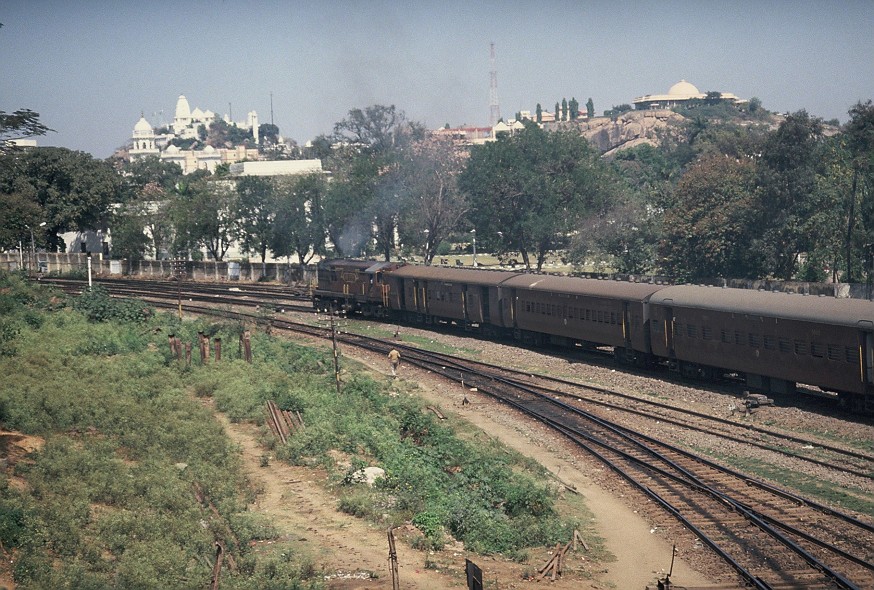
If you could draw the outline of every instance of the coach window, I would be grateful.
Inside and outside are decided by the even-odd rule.
[[[721,330],[721,340],[723,343],[730,344],[732,341],[731,334],[726,330]]]
[[[713,338],[712,328],[708,326],[702,326],[702,339],[705,340],[712,340]]]
[[[811,356],[818,358],[823,358],[825,355],[825,345],[821,343],[811,342]]]
[[[687,334],[688,338],[693,339],[697,338],[698,336],[698,330],[696,325],[692,324],[687,324],[686,329]]]
[[[744,344],[744,335],[743,333],[739,331],[735,331],[735,345],[738,346],[743,346]]]
[[[764,335],[763,338],[764,350],[776,350],[776,340],[775,336],[771,335]]]
[[[761,347],[761,340],[759,334],[749,333],[748,336],[749,347],[757,349]]]
[[[807,345],[806,341],[800,340],[794,340],[794,350],[796,355],[802,356],[806,356],[807,352]]]
[[[779,351],[784,354],[788,354],[792,352],[792,344],[789,339],[781,337],[782,338],[778,338],[778,343]]]

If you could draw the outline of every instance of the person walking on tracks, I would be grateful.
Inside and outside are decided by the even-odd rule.
[[[400,355],[399,351],[393,348],[390,351],[387,356],[391,364],[391,368],[392,376],[396,376],[400,360]]]

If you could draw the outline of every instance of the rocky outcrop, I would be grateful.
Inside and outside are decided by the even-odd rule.
[[[599,150],[606,155],[621,149],[626,149],[646,143],[658,146],[660,138],[665,133],[670,133],[672,129],[677,130],[686,118],[670,110],[627,111],[615,119],[608,117],[599,117],[571,122],[547,123],[543,126],[549,130],[576,129]]]

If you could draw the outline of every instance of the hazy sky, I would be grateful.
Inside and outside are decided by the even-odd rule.
[[[547,111],[563,98],[576,97],[582,106],[591,96],[597,113],[645,94],[663,93],[684,78],[703,91],[729,91],[743,98],[758,97],[769,111],[806,111],[818,117],[846,121],[848,109],[857,102],[874,98],[874,0],[594,1],[344,1],[54,0],[0,0],[0,111],[28,108],[40,112],[42,122],[57,131],[39,139],[39,145],[55,145],[86,151],[103,159],[128,140],[141,113],[154,125],[171,122],[178,96],[184,94],[192,106],[243,120],[247,111],[256,110],[262,123],[270,122],[270,92],[273,96],[273,120],[283,134],[302,143],[331,129],[350,109],[390,103],[427,126],[486,125],[489,119],[490,41],[496,43],[498,91],[501,113],[507,119],[522,109],[534,111],[538,101]]]

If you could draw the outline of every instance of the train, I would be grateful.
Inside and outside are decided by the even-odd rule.
[[[611,349],[617,361],[640,367],[665,367],[686,377],[702,379],[734,378],[743,380],[751,393],[790,394],[803,390],[836,398],[841,404],[866,413],[874,413],[874,301],[694,285],[673,285],[528,273],[516,271],[417,265],[398,262],[336,259],[320,262],[312,301],[315,307],[427,326],[450,325],[495,337],[510,338],[533,345],[557,345],[588,349]]]

